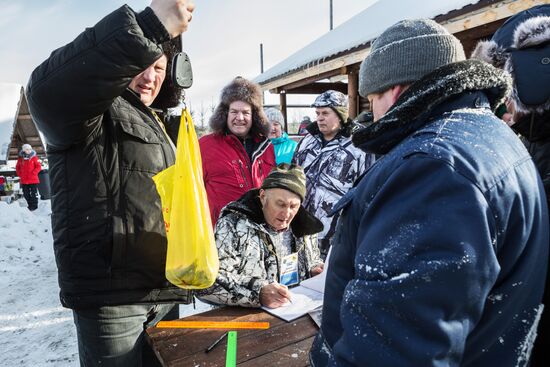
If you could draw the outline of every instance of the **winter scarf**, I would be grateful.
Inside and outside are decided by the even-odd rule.
[[[478,60],[466,60],[442,66],[411,85],[398,99],[382,118],[375,122],[366,122],[360,130],[353,133],[352,140],[354,145],[370,153],[385,154],[405,138],[415,131],[429,122],[428,118],[435,108],[447,100],[466,92],[483,91],[487,96],[493,111],[501,104],[511,88],[511,79],[505,72]]]
[[[26,160],[30,159],[35,156],[36,156],[36,152],[33,150],[28,154],[21,150],[18,155],[22,158]]]

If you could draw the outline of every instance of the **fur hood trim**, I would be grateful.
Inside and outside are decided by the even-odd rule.
[[[508,74],[501,70],[478,60],[466,60],[442,66],[411,85],[381,119],[376,122],[367,122],[364,127],[353,134],[352,139],[354,145],[363,148],[361,145],[367,143],[368,149],[364,149],[371,153],[384,154],[388,152],[403,139],[428,122],[427,118],[435,108],[451,98],[458,96],[464,93],[481,91],[486,95],[493,110],[504,101],[505,96],[509,94],[511,86],[511,80]],[[373,145],[373,140],[377,141]]]
[[[263,224],[265,221],[259,197],[259,189],[252,189],[235,201],[230,203],[221,210],[220,218],[233,212],[237,212],[245,215],[252,221],[258,224]],[[290,227],[294,235],[298,238],[302,237],[306,235],[311,235],[323,231],[323,225],[321,221],[311,214],[301,205],[296,215],[292,221]]]
[[[511,38],[509,48],[505,48],[493,40],[479,42],[472,54],[472,58],[482,60],[489,63],[495,67],[502,68],[512,75],[514,82],[511,98],[513,99],[516,111],[524,115],[532,113],[542,114],[546,111],[550,110],[550,100],[544,103],[536,105],[527,105],[520,98],[518,90],[516,70],[514,70],[514,63],[512,59],[512,53],[516,52],[520,53],[523,50],[536,48],[544,44],[550,49],[550,16],[534,16],[519,23],[515,29]],[[530,72],[525,69],[524,74]]]
[[[514,32],[513,42],[512,47],[517,50],[521,50],[539,46],[547,43],[546,47],[550,50],[550,17],[546,16],[539,16],[528,19],[519,25]],[[511,57],[508,57],[504,66],[504,69],[511,74],[514,80],[514,87],[512,91],[512,98],[515,104],[515,110],[524,115],[532,113],[542,114],[546,111],[550,110],[550,99],[543,104],[535,105],[528,105],[523,102],[519,95],[517,83],[516,69],[514,71],[514,64]]]
[[[209,124],[214,133],[222,134],[227,132],[227,124],[228,112],[230,104],[236,101],[242,101],[252,105],[252,122],[251,135],[255,137],[262,136],[267,137],[271,128],[270,124],[263,110],[262,91],[259,85],[244,78],[240,77],[236,77],[233,81],[222,89],[220,97],[220,101],[209,120]]]
[[[522,49],[539,45],[550,41],[550,16],[539,16],[528,19],[519,25],[514,32],[513,42],[512,47],[516,49]]]
[[[471,56],[472,59],[478,59],[487,62],[496,67],[503,68],[509,57],[509,52],[515,49],[523,49],[536,46],[550,41],[550,16],[537,16],[528,19],[518,25],[514,32],[512,42],[509,49],[498,44],[495,40],[480,41],[476,46]]]
[[[480,41],[476,46],[471,56],[472,59],[476,59],[484,61],[498,68],[503,68],[505,64],[508,57],[508,53],[503,47],[499,46],[496,42],[491,40],[485,41]]]

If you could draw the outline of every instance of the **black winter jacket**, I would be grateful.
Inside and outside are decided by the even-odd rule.
[[[170,285],[164,275],[166,255],[166,238],[159,197],[151,177],[173,164],[176,158],[167,138],[148,107],[141,102],[139,96],[127,88],[132,79],[161,56],[163,51],[159,45],[169,39],[169,35],[150,8],[138,14],[125,5],[106,17],[93,27],[87,29],[72,42],[57,50],[33,72],[27,87],[27,98],[33,118],[47,139],[52,197],[52,225],[62,304],[75,309],[120,304],[174,302],[188,302],[189,293]]]

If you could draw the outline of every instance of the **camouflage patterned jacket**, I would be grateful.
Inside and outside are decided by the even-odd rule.
[[[349,124],[332,140],[325,144],[316,122],[308,127],[309,134],[302,139],[296,148],[292,162],[303,167],[306,175],[306,183],[307,193],[303,204],[305,208],[323,222],[324,230],[318,236],[319,246],[322,258],[326,258],[335,231],[339,213],[330,216],[334,204],[353,187],[355,180],[367,170],[374,162],[374,155],[366,154],[351,144],[350,132],[353,127]]]
[[[219,273],[214,285],[207,290],[198,292],[198,297],[202,300],[219,304],[249,307],[260,307],[259,294],[263,286],[279,279],[279,260],[272,236],[266,228],[258,194],[259,189],[252,189],[238,200],[230,203],[222,209],[215,231],[216,242],[218,250],[220,263]],[[316,218],[301,207],[291,223],[291,230],[294,238],[293,251],[298,253],[298,263],[300,281],[310,277],[310,270],[322,263],[317,245],[317,239],[316,234],[322,230],[322,223]]]

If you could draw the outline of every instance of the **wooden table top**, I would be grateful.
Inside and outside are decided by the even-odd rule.
[[[259,366],[263,367],[278,366],[287,366],[298,367],[309,366],[308,358],[310,348],[317,330],[317,325],[307,315],[288,323],[265,312],[260,309],[251,309],[235,307],[223,307],[199,314],[193,315],[182,319],[191,321],[246,321],[261,322],[266,321],[270,323],[270,328],[266,330],[237,330],[237,366]],[[227,330],[201,329],[173,329],[152,327],[146,330],[146,338],[163,366],[207,367],[220,366],[225,366],[227,339],[222,340],[210,353],[205,353],[205,349]]]

